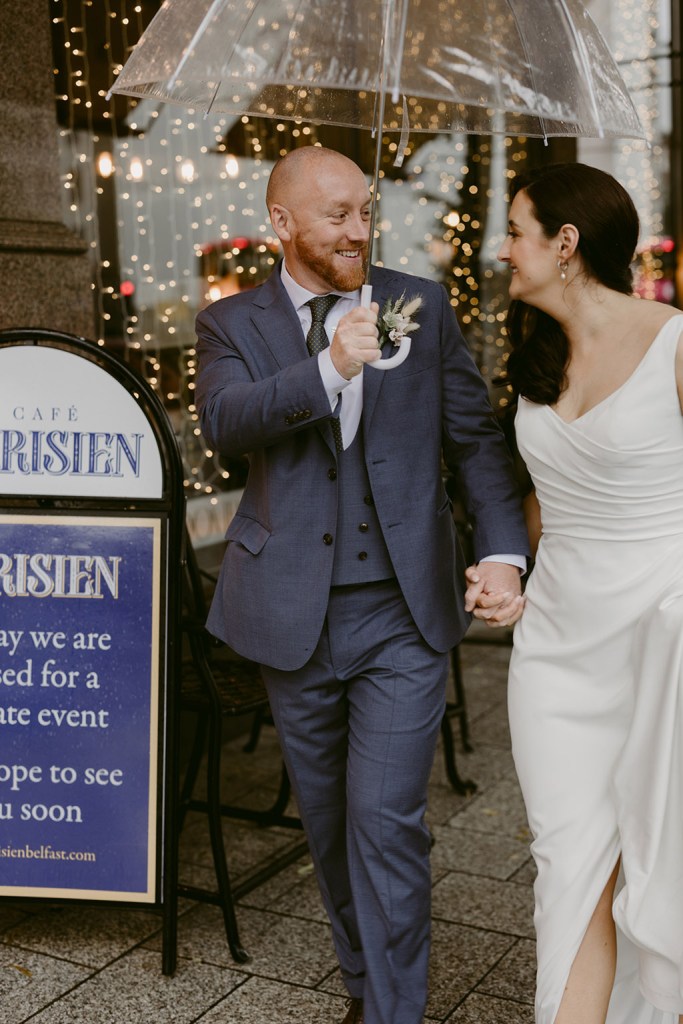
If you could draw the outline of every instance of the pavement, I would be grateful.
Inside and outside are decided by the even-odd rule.
[[[157,911],[109,906],[0,901],[0,1024],[300,1024],[340,1024],[346,1012],[345,996],[331,943],[331,935],[307,854],[241,898],[236,908],[241,938],[251,960],[240,965],[231,960],[219,908],[181,899],[178,929],[178,967],[173,977],[163,976],[161,966],[161,918]],[[469,1024],[532,1024],[535,959],[532,886],[535,872],[528,851],[530,836],[511,758],[506,709],[506,676],[510,644],[476,642],[491,637],[475,631],[461,649],[473,752],[463,753],[457,722],[453,722],[459,772],[477,783],[474,795],[458,796],[447,780],[442,747],[438,749],[430,782],[428,823],[433,836],[433,932],[429,998],[424,1021]],[[255,752],[243,752],[244,737],[230,738],[223,750],[223,792],[227,800],[268,804],[278,787],[280,760],[273,728],[265,726]],[[300,833],[225,819],[224,829],[233,884],[238,885],[302,840]],[[181,879],[189,884],[213,886],[212,860],[204,815],[190,813],[181,837]]]

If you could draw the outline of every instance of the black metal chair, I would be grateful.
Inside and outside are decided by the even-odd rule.
[[[199,567],[190,539],[186,534],[184,568],[184,606],[183,625],[185,648],[181,672],[180,711],[196,713],[196,721],[190,752],[180,793],[179,831],[189,810],[201,811],[207,814],[217,888],[210,890],[179,883],[179,895],[220,906],[223,914],[227,939],[233,960],[245,963],[249,958],[240,941],[234,904],[241,897],[306,852],[307,846],[304,840],[235,887],[231,883],[222,829],[223,816],[252,821],[263,827],[275,825],[301,830],[300,818],[285,814],[290,795],[290,785],[284,763],[281,767],[280,787],[274,803],[265,810],[222,803],[220,794],[221,760],[224,718],[251,716],[258,727],[269,718],[268,697],[257,665],[240,657],[208,633],[204,627],[207,610],[205,579]],[[193,795],[204,758],[206,766],[206,797],[202,799]],[[244,749],[253,749],[253,725],[252,740]]]
[[[473,751],[470,734],[460,650],[459,644],[451,651],[451,669],[454,695],[454,699],[447,702],[441,726],[446,771],[450,782],[455,791],[463,796],[476,792],[477,784],[471,780],[461,778],[457,768],[452,727],[452,719],[458,720],[462,745],[465,752]],[[468,565],[474,561],[474,555],[472,539],[472,526],[467,516],[462,488],[457,476],[451,475],[445,478],[445,487],[452,504],[452,513],[459,541]]]
[[[465,752],[471,752],[473,748],[470,737],[469,722],[467,712],[465,689],[461,662],[460,647],[456,646],[451,653],[451,666],[453,682],[454,700],[447,702],[441,726],[445,765],[449,781],[455,791],[461,795],[470,795],[477,791],[477,784],[470,779],[464,779],[460,776],[457,766],[452,724],[453,718],[458,721],[462,745]]]

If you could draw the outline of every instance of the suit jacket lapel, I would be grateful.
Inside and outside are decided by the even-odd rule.
[[[252,320],[278,365],[282,369],[309,356],[305,339],[298,316],[281,282],[279,268],[271,276],[257,295],[252,313]],[[315,426],[332,453],[336,453],[335,442],[329,421],[325,420]]]
[[[281,282],[279,270],[277,268],[256,295],[252,312],[252,320],[278,365],[283,368],[302,359],[308,354],[302,328],[296,312]]]

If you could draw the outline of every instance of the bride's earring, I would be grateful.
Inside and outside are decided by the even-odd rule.
[[[557,264],[560,274],[561,281],[565,281],[566,279],[568,267],[568,261],[564,260],[558,259]]]

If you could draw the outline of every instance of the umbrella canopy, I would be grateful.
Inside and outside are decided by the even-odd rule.
[[[128,60],[110,92],[181,104],[199,111],[295,120],[371,129],[377,136],[369,238],[373,243],[383,131],[401,131],[396,164],[401,162],[410,132],[454,132],[533,136],[645,137],[643,128],[605,41],[579,0],[340,0],[332,5],[318,0],[165,0]],[[410,348],[410,336],[404,338],[396,355],[369,365],[385,370],[404,361]],[[371,251],[361,303],[369,306]]]
[[[385,0],[363,0],[324,4],[317,0],[166,0],[138,43],[111,91],[179,103],[200,111],[272,117],[405,132],[450,131],[542,137],[557,136],[644,137],[644,131],[607,45],[580,0]]]

